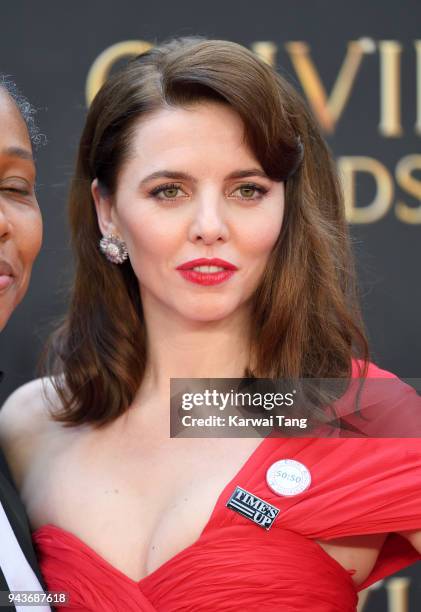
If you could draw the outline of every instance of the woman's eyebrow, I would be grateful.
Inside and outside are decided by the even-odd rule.
[[[20,147],[15,147],[11,146],[13,147],[8,147],[4,149],[2,149],[0,153],[3,155],[11,157],[17,157],[24,160],[34,161],[32,153],[28,150]]]
[[[140,187],[149,181],[158,178],[162,178],[177,179],[188,180],[194,183],[197,183],[197,179],[191,175],[182,171],[163,170],[154,172],[146,176],[140,183]],[[225,180],[240,178],[244,178],[252,176],[259,176],[267,179],[269,178],[263,170],[256,168],[250,168],[252,169],[238,170],[234,171],[225,177]]]
[[[257,168],[250,168],[252,169],[241,170],[235,171],[226,177],[226,179],[245,178],[251,176],[259,176],[263,178],[269,179],[269,178],[266,173],[262,170]]]

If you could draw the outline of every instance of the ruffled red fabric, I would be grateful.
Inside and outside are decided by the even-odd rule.
[[[49,590],[68,592],[71,600],[66,609],[111,612],[239,611],[328,612],[355,612],[358,590],[420,559],[421,555],[402,537],[393,532],[421,528],[421,445],[419,439],[390,438],[386,439],[341,438],[282,438],[266,437],[220,494],[209,520],[198,539],[139,582],[134,581],[112,566],[73,534],[53,525],[46,525],[36,530],[33,535],[43,574]],[[376,533],[390,533],[369,577],[357,589],[349,573],[324,551],[314,540]],[[307,466],[313,479],[308,490],[292,497],[277,496],[266,484],[266,471],[273,462],[291,457]],[[268,532],[224,505],[237,485],[266,500],[281,510]],[[369,375],[377,377],[394,376],[371,365]]]
[[[138,583],[124,576],[71,534],[50,525],[37,530],[35,538],[41,557],[42,570],[47,580],[49,590],[68,591],[72,599],[67,609],[112,612],[190,611],[195,612],[214,611],[276,611],[299,612],[311,610],[315,612],[354,612],[357,599],[356,591],[351,576],[317,544],[297,533],[281,528],[269,532],[251,524],[231,524],[218,529],[216,521],[194,545],[186,549]]]

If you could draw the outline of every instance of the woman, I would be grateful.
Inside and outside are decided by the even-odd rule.
[[[381,377],[393,376],[368,363],[367,344],[356,305],[350,252],[342,201],[332,159],[307,109],[292,87],[248,50],[232,42],[187,38],[170,41],[136,58],[105,83],[89,109],[70,197],[70,217],[77,262],[76,277],[69,314],[49,345],[56,376],[21,387],[2,410],[2,429],[16,481],[26,502],[44,575],[50,589],[69,591],[71,608],[85,610],[355,610],[358,589],[420,557],[420,456],[416,441],[293,439],[169,438],[169,378],[313,377],[340,378],[361,373]],[[274,462],[292,458],[311,473],[312,485],[292,497],[282,496],[267,486],[265,475]],[[237,484],[281,511],[268,532],[225,506]],[[405,484],[396,475],[396,460],[405,468]],[[18,442],[30,432],[30,444],[24,450]]]
[[[33,110],[25,99],[19,95],[15,85],[0,74],[1,150],[1,182],[2,204],[0,212],[1,257],[0,270],[0,329],[4,328],[12,312],[22,299],[28,287],[33,262],[40,249],[42,236],[42,226],[41,217],[34,190],[35,182],[35,167],[32,152],[32,142],[38,142],[40,137],[33,118]]]
[[[4,327],[13,311],[25,295],[29,282],[33,263],[40,249],[42,236],[42,220],[35,193],[35,180],[36,172],[31,144],[39,142],[39,133],[34,123],[32,107],[18,92],[14,83],[0,75],[0,285],[0,332]],[[12,481],[0,447],[0,589],[5,595],[8,590],[34,590],[42,592],[40,584],[41,577],[32,545],[30,532],[24,509]],[[7,610],[15,610],[15,605],[9,605]],[[6,596],[3,605],[12,601]],[[39,606],[37,610],[50,608]]]

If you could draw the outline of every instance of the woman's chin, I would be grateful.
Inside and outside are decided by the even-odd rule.
[[[203,307],[198,307],[188,312],[183,313],[185,318],[199,323],[214,322],[220,321],[230,317],[234,314],[235,310],[236,309],[224,307],[215,308],[208,305],[204,305]]]

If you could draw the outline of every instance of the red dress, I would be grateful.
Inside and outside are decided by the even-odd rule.
[[[419,439],[331,438],[284,438],[266,437],[221,493],[206,525],[197,540],[138,582],[127,577],[74,535],[54,525],[44,525],[32,534],[48,590],[69,592],[70,602],[65,609],[108,612],[244,611],[321,612],[356,612],[357,591],[421,559],[421,555],[402,537],[393,532],[421,528],[421,444]],[[313,540],[389,532],[372,572],[362,585],[356,587],[349,573]],[[266,471],[276,460],[292,458],[307,466],[311,474],[311,487],[292,497],[277,496],[266,484]],[[225,505],[237,485],[279,508],[280,513],[267,531]],[[370,376],[383,377],[394,376],[371,365]]]

